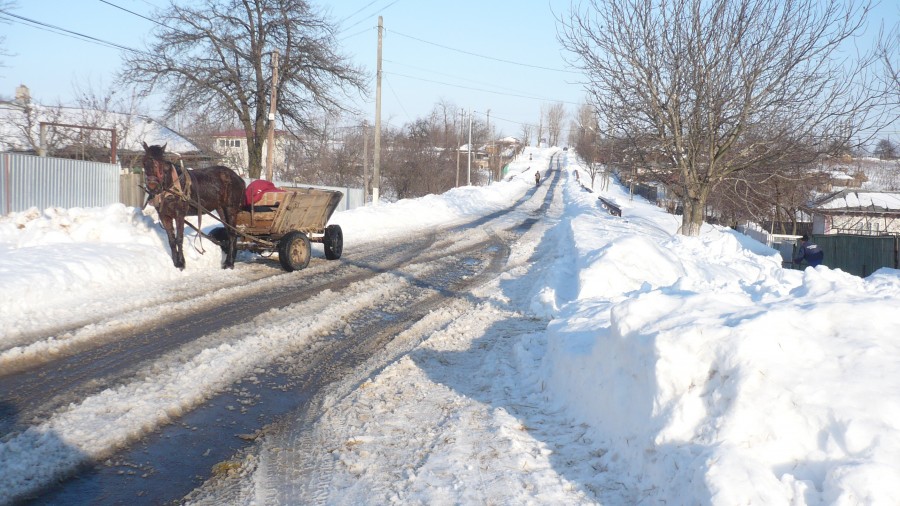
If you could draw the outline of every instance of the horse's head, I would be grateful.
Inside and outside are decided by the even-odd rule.
[[[149,146],[144,142],[142,142],[145,152],[142,163],[147,189],[152,193],[156,193],[165,189],[165,180],[167,173],[168,162],[164,158],[166,143],[162,146],[157,145]]]

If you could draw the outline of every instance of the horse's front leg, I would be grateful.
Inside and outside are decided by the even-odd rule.
[[[176,244],[176,239],[175,226],[172,220],[166,219],[162,219],[162,226],[166,233],[171,252],[171,256],[173,260],[175,267],[179,267],[178,262],[178,252]]]
[[[184,224],[184,215],[180,215],[175,218],[175,240],[172,249],[175,267],[183,270],[186,264],[183,252]]]

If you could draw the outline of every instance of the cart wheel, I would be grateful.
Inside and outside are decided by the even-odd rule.
[[[287,234],[279,241],[278,246],[279,261],[284,270],[288,272],[304,269],[309,263],[311,256],[311,249],[309,239],[305,233],[293,231]]]
[[[226,252],[228,236],[227,230],[223,227],[218,227],[211,230],[207,235],[218,241],[221,248],[223,252]]]
[[[341,227],[338,225],[330,225],[325,228],[323,241],[325,257],[329,260],[335,260],[340,258],[342,254],[343,244],[343,236]]]

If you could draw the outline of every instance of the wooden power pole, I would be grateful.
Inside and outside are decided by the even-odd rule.
[[[270,104],[270,109],[268,117],[269,123],[267,141],[268,145],[267,149],[266,178],[269,181],[273,181],[274,173],[275,130],[275,120],[278,78],[278,68],[279,52],[275,50],[272,56],[273,71]]]

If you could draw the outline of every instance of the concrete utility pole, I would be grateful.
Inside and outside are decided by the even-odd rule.
[[[490,129],[490,109],[487,109],[486,114],[486,128],[489,142],[488,149],[488,170],[490,177],[492,183],[493,181],[493,169],[492,164],[493,146],[492,137]]]
[[[266,180],[273,181],[274,175],[275,127],[275,119],[278,78],[278,67],[279,53],[276,49],[272,55],[272,61],[273,69],[271,93],[270,105],[270,109],[268,117],[269,123],[267,142]]]
[[[379,196],[380,176],[381,136],[381,111],[382,49],[383,27],[383,17],[379,15],[378,23],[377,62],[376,85],[376,104],[375,119],[374,162],[372,192],[373,205],[378,205]]]
[[[455,187],[459,187],[460,171],[460,155],[461,147],[462,127],[463,117],[464,111],[460,110],[459,112],[460,116],[460,121],[458,125],[457,132],[458,133],[457,140],[457,153],[456,176],[456,182]]]
[[[363,203],[365,205],[367,201],[368,197],[368,187],[369,183],[368,168],[368,127],[367,122],[365,119],[363,123],[364,151],[363,170],[364,195],[363,193],[364,200]]]
[[[468,159],[467,180],[467,186],[471,186],[471,175],[472,153],[472,112],[470,108],[469,113],[469,119],[468,140],[467,155]]]

